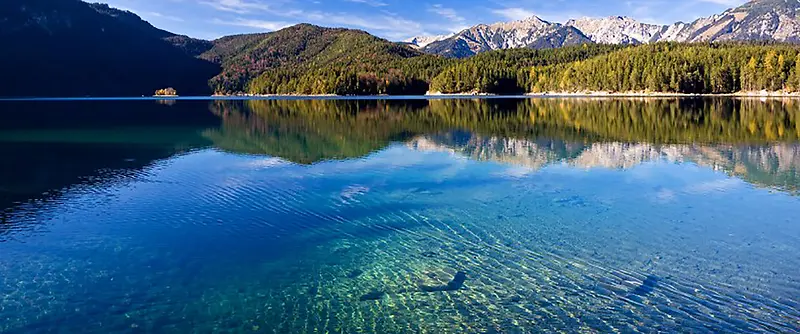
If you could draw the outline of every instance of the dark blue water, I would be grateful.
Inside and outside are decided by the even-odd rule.
[[[496,333],[569,332],[797,332],[800,328],[800,199],[797,195],[800,165],[800,107],[793,101],[709,100],[668,100],[210,101],[17,101],[0,103],[0,333]]]

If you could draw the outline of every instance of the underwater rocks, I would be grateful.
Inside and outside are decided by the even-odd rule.
[[[441,286],[420,286],[421,291],[426,292],[434,292],[453,291],[458,290],[462,288],[466,280],[466,275],[463,271],[458,271],[455,275],[453,279],[447,285]]]
[[[361,301],[370,301],[379,300],[383,298],[383,297],[386,293],[382,291],[377,290],[373,290],[366,294],[361,296],[359,299]]]
[[[424,257],[431,258],[437,257],[439,254],[433,251],[426,251],[420,254]]]
[[[445,285],[435,286],[429,286],[423,285],[419,286],[419,290],[403,290],[397,293],[423,292],[427,293],[436,292],[440,292],[455,291],[460,289],[463,287],[466,280],[466,273],[459,271],[455,274],[454,278]],[[385,291],[373,290],[359,297],[359,301],[373,301],[382,299],[387,294]]]
[[[653,291],[657,286],[661,280],[661,278],[655,275],[648,275],[642,283],[642,284],[636,287],[630,294],[643,297],[653,292]]]
[[[360,276],[364,273],[364,271],[359,269],[355,269],[355,270],[350,271],[347,275],[348,278],[352,279],[356,278]]]

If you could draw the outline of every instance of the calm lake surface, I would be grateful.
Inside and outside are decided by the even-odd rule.
[[[800,101],[710,99],[595,100],[578,99],[454,100],[68,101],[0,101],[0,333],[519,333],[542,332],[800,332]]]

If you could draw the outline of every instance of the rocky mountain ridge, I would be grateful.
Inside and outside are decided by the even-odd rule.
[[[523,20],[486,25],[482,24],[466,29],[451,36],[415,37],[409,41],[425,41],[424,45],[417,44],[424,52],[459,58],[468,57],[478,53],[494,50],[525,47],[534,48],[551,48],[586,43],[622,44],[632,45],[661,42],[714,42],[737,41],[764,41],[800,43],[800,19],[797,14],[800,9],[800,0],[753,0],[743,5],[709,17],[700,18],[690,23],[678,22],[668,25],[647,24],[625,16],[571,19],[563,24],[546,21],[535,16]]]
[[[488,25],[482,24],[466,29],[448,38],[433,42],[421,49],[426,52],[457,58],[465,58],[483,52],[502,49],[520,48],[524,47],[539,49],[560,47],[592,42],[587,36],[574,27],[549,22],[534,16],[522,20],[497,23]]]

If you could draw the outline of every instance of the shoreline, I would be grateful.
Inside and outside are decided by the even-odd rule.
[[[342,97],[342,95],[332,94],[213,94],[209,97]],[[374,95],[377,96],[382,96],[380,95]]]
[[[771,92],[763,91],[720,94],[696,94],[649,92],[612,92],[586,91],[584,92],[558,92],[528,93],[517,95],[503,95],[484,93],[447,93],[429,92],[424,95],[347,95],[325,94],[312,95],[290,94],[237,94],[223,95],[219,94],[198,96],[125,96],[107,97],[103,96],[89,97],[0,97],[0,101],[53,100],[189,100],[240,99],[279,99],[284,98],[307,99],[412,99],[446,99],[450,98],[477,99],[498,99],[507,98],[511,99],[538,98],[667,98],[713,98],[717,97],[734,98],[787,99],[795,99],[800,98],[800,92]]]
[[[800,92],[783,92],[779,91],[775,92],[763,91],[742,92],[718,94],[699,93],[679,93],[657,92],[618,92],[596,91],[586,91],[582,92],[554,92],[532,93],[527,93],[523,96],[538,97],[647,97],[729,97],[740,97],[763,98],[781,98],[800,97]]]
[[[504,95],[489,93],[451,93],[429,92],[423,95],[389,95],[385,94],[375,95],[348,95],[326,94],[253,94],[211,95],[212,98],[218,97],[223,98],[337,98],[400,98],[404,97],[417,98],[467,98],[471,97],[478,98],[531,98],[538,97],[545,98],[549,97],[556,98],[578,98],[582,97],[593,98],[601,98],[605,97],[612,98],[634,98],[638,97],[645,98],[672,98],[723,97],[775,98],[800,98],[800,92],[772,92],[764,91],[728,93],[723,94],[651,92],[620,92],[586,91],[584,92],[550,92]]]
[[[440,96],[444,97],[465,96],[485,97],[490,96],[504,96],[501,95],[490,93],[473,92],[453,93],[430,92],[426,92],[423,96],[428,97],[435,97]],[[517,95],[507,95],[510,96],[519,96]]]

